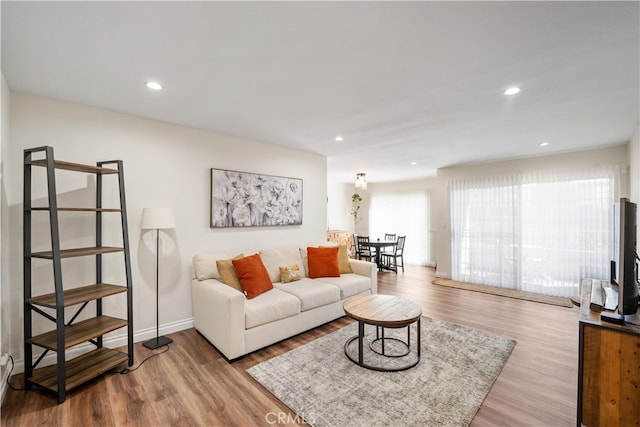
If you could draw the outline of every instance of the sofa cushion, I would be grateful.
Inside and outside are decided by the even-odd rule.
[[[220,275],[217,269],[216,261],[220,259],[230,259],[235,257],[240,253],[237,251],[235,252],[231,252],[207,254],[197,254],[192,259],[192,263],[195,277],[199,280],[216,279],[220,279]]]
[[[340,271],[337,257],[338,251],[338,247],[322,247],[318,248],[312,247],[307,247],[308,267],[309,265],[308,275],[310,278],[329,277],[340,277]]]
[[[273,288],[273,286],[269,276],[263,264],[259,254],[255,254],[250,256],[238,259],[231,259],[247,299],[251,299]]]
[[[245,306],[245,328],[248,329],[299,314],[301,305],[299,299],[288,293],[275,288],[263,293],[252,299],[246,301]]]
[[[281,283],[288,283],[294,281],[300,280],[302,278],[300,268],[298,264],[294,264],[292,265],[279,267],[281,279]]]
[[[313,280],[320,281],[334,285],[340,289],[341,299],[344,299],[357,294],[371,289],[371,279],[368,277],[356,274],[344,274],[339,277],[325,277]]]
[[[220,278],[219,280],[225,284],[243,293],[243,289],[237,275],[231,259],[226,259],[222,260],[216,260],[216,265]],[[233,259],[237,259],[244,258],[244,254],[241,253]]]
[[[297,247],[294,246],[290,247],[278,248],[261,250],[259,253],[272,282],[280,282],[281,279],[279,267],[292,265],[296,264],[302,267],[302,259],[299,251]]]
[[[302,278],[301,280],[285,284],[278,283],[274,284],[274,287],[290,294],[299,299],[301,304],[300,309],[304,311],[329,304],[340,300],[340,296],[341,292],[339,287],[316,279]]]

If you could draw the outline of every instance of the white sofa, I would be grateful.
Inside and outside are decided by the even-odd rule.
[[[215,346],[225,356],[231,360],[318,326],[345,315],[343,305],[345,300],[358,294],[372,294],[377,292],[377,269],[374,263],[357,260],[348,260],[353,273],[343,274],[338,277],[324,277],[312,279],[307,276],[304,257],[306,246],[301,251],[299,247],[278,248],[258,251],[275,288],[248,300],[243,293],[221,282],[216,266],[216,260],[233,258],[240,252],[219,254],[199,254],[193,257],[192,297],[195,328]],[[279,267],[298,264],[304,277],[300,280],[288,283],[281,283]],[[257,251],[241,251],[246,255]]]

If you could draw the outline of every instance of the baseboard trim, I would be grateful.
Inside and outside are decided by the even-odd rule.
[[[8,388],[8,384],[7,382],[9,375],[10,371],[10,367],[9,363],[11,363],[12,362],[8,362],[8,364],[3,367],[2,368],[2,373],[0,377],[0,403],[3,403]],[[15,372],[15,367],[14,370]]]

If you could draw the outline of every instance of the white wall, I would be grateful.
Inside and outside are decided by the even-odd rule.
[[[0,261],[0,354],[4,354],[9,349],[10,335],[10,320],[7,299],[3,296],[8,295],[9,279],[5,260],[8,247],[8,223],[4,214],[7,210],[7,205],[4,174],[6,153],[8,149],[9,135],[10,92],[3,74],[1,75],[0,98],[1,111],[0,122]],[[10,366],[0,367],[0,402],[3,398],[6,390],[6,376],[8,375]]]
[[[155,336],[155,233],[140,231],[141,212],[144,207],[168,207],[173,209],[177,227],[167,233],[161,232],[160,299],[161,334],[193,326],[190,287],[190,260],[195,253],[241,250],[323,241],[326,237],[326,157],[315,154],[219,134],[20,93],[11,93],[10,147],[5,162],[5,181],[9,236],[8,259],[2,264],[9,277],[8,295],[3,295],[3,320],[11,319],[9,352],[22,355],[22,178],[24,149],[46,145],[54,146],[56,159],[88,164],[104,160],[123,159],[132,261],[134,297],[134,327],[137,341]],[[303,226],[225,229],[209,228],[210,168],[216,168],[303,178]],[[94,203],[95,177],[63,171],[58,173],[58,206],[75,204],[90,205]],[[94,220],[91,214],[61,214],[61,247],[91,246]],[[94,274],[93,263],[81,259],[63,260],[63,272],[67,282],[76,285],[91,283]],[[34,250],[48,245],[47,214],[33,214],[34,227],[44,228],[44,232],[34,235]],[[112,310],[111,314],[124,315],[124,295],[105,300],[105,311]],[[49,266],[40,264],[34,268],[34,283],[50,276]],[[36,197],[45,197],[44,178],[34,185]],[[122,331],[112,335],[112,343],[123,344]],[[110,260],[117,271],[121,270],[120,259],[114,255]],[[117,215],[105,220],[119,230]],[[118,232],[108,232],[107,239],[119,242]],[[33,293],[45,293],[49,284],[44,284]],[[124,280],[117,272],[113,280]],[[40,322],[35,329],[43,329],[45,324]]]
[[[346,230],[352,232],[354,231],[354,226],[353,219],[350,215],[351,207],[351,197],[354,191],[354,185],[339,182],[334,176],[330,175],[327,178],[327,229],[336,230]]]
[[[630,175],[629,197],[632,202],[640,203],[640,124],[636,129],[636,130],[629,144]],[[640,243],[640,227],[637,227],[636,232],[636,241]]]
[[[629,144],[630,179],[629,194],[630,200],[636,203],[640,203],[640,126],[638,126]]]
[[[453,180],[466,178],[503,175],[528,171],[547,170],[558,168],[577,168],[595,166],[603,164],[612,164],[625,165],[628,170],[629,161],[627,144],[602,149],[590,150],[529,158],[459,167],[444,168],[438,169],[438,185],[436,206],[438,210],[436,229],[437,241],[436,245],[437,261],[437,267],[436,276],[441,277],[450,277],[451,252],[451,240],[448,183]],[[629,173],[622,174],[621,195],[629,194]]]

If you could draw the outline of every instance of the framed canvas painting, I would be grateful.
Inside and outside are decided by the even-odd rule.
[[[302,225],[302,179],[250,173],[211,168],[211,199],[210,226],[214,228],[237,227],[268,226]]]

